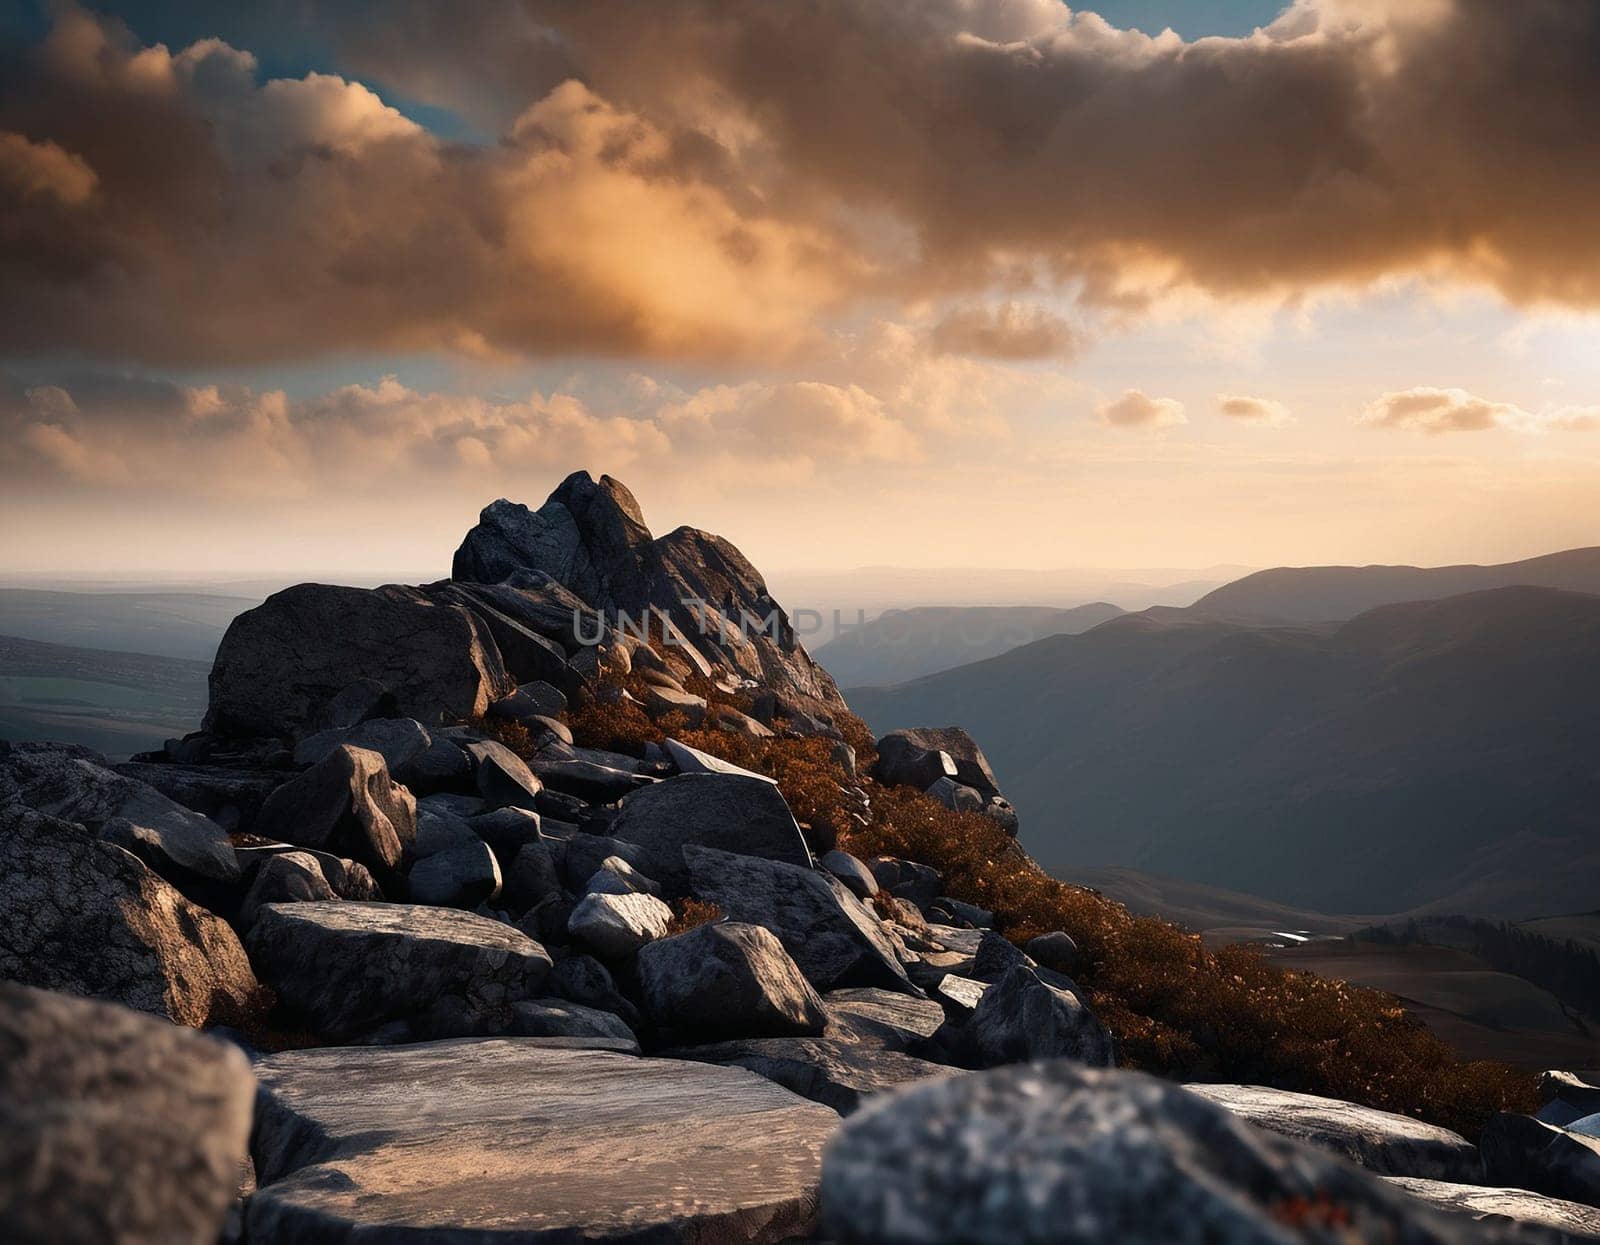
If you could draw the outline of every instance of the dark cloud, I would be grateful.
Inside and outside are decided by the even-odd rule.
[[[1080,351],[1085,341],[1084,335],[1064,318],[1042,308],[1010,302],[996,306],[959,306],[947,313],[933,329],[929,338],[933,348],[941,352],[1011,360],[1071,357]]]
[[[384,13],[287,1],[285,10],[336,51],[343,69],[390,90],[457,109],[505,138],[486,145],[449,144],[413,125],[357,81],[323,74],[263,83],[249,55],[216,40],[169,52],[68,7],[44,45],[8,59],[0,105],[0,349],[12,354],[64,352],[182,363],[268,359],[354,349],[716,356],[800,352],[833,314],[866,300],[969,301],[1058,285],[1092,302],[1131,306],[1171,288],[1290,297],[1312,287],[1418,272],[1489,284],[1514,301],[1600,303],[1600,126],[1600,6],[1583,0],[1303,0],[1269,29],[1248,39],[1145,38],[1049,0],[768,3],[686,0],[669,6],[529,0],[516,7],[411,0]],[[943,320],[946,336],[994,354],[1043,352],[1049,335],[957,310]]]

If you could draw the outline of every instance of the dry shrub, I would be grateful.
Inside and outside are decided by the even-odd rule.
[[[1138,918],[1102,895],[1047,876],[996,824],[979,814],[957,813],[910,789],[873,787],[875,817],[870,827],[847,834],[843,846],[859,855],[889,854],[924,862],[942,871],[945,893],[994,911],[1001,931],[1015,943],[1057,928],[1071,934],[1085,955],[1079,981],[1118,1042],[1124,1064],[1179,1078],[1254,1083],[1337,1097],[1423,1119],[1473,1135],[1496,1110],[1532,1110],[1537,1101],[1533,1076],[1499,1064],[1463,1062],[1387,994],[1308,974],[1281,971],[1246,946],[1208,952],[1197,936],[1154,918]]]
[[[671,902],[673,916],[668,925],[667,936],[673,936],[722,919],[725,914],[717,904],[692,897]]]

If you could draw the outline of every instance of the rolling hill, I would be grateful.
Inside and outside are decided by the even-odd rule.
[[[856,689],[849,700],[877,730],[961,721],[981,740],[1022,820],[1025,845],[1048,867],[1123,865],[1330,912],[1399,912],[1442,901],[1457,911],[1522,919],[1586,909],[1600,881],[1600,765],[1593,754],[1600,713],[1600,596],[1535,587],[1514,587],[1373,609],[1343,624],[1260,626],[1216,617],[1199,608],[1122,616],[1078,636],[1050,637],[997,657],[886,689]]]
[[[1398,566],[1276,568],[1257,572],[1215,589],[1195,603],[1194,609],[1214,616],[1269,623],[1342,621],[1383,605],[1429,600],[1511,586],[1535,586],[1600,594],[1600,546],[1565,551],[1513,563],[1486,566],[1464,565],[1433,568]]]
[[[816,650],[813,656],[842,684],[888,686],[990,657],[1051,635],[1078,634],[1125,612],[1118,606],[1099,602],[1072,608],[1021,606],[934,606],[888,611],[862,626],[849,629]]]

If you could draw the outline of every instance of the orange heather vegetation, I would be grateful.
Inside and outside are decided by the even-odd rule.
[[[569,715],[576,742],[635,755],[667,735],[775,779],[800,822],[832,828],[842,848],[862,858],[888,854],[932,865],[943,875],[945,894],[994,912],[998,930],[1017,945],[1047,931],[1064,930],[1076,940],[1084,958],[1077,980],[1117,1041],[1121,1064],[1181,1079],[1260,1084],[1339,1098],[1423,1119],[1473,1136],[1497,1110],[1531,1112],[1538,1103],[1534,1076],[1503,1064],[1463,1061],[1388,994],[1270,965],[1256,950],[1242,946],[1207,951],[1198,936],[1157,918],[1134,917],[1121,903],[1047,875],[995,822],[977,813],[957,813],[914,789],[885,787],[865,776],[875,758],[870,731],[854,716],[838,725],[857,753],[861,777],[853,781],[831,757],[832,741],[819,738],[753,738],[713,729],[689,730],[674,715],[656,724],[636,705],[590,703]],[[870,825],[853,824],[841,787],[864,786],[873,802]],[[690,691],[747,712],[748,702],[697,679]],[[512,747],[527,743],[500,731]]]

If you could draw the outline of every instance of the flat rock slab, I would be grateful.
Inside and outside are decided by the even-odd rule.
[[[1335,1152],[1378,1174],[1467,1183],[1481,1181],[1484,1172],[1477,1148],[1457,1133],[1417,1120],[1339,1100],[1257,1086],[1192,1084],[1187,1090],[1226,1108],[1259,1127]]]
[[[346,1037],[372,1025],[418,1015],[443,1007],[484,1012],[538,997],[552,962],[541,945],[507,924],[471,913],[422,905],[342,902],[268,905],[262,908],[247,938],[251,957],[270,984],[321,1033]]]
[[[934,1077],[958,1074],[956,1069],[868,1043],[824,1037],[741,1039],[665,1051],[670,1057],[748,1069],[801,1096],[846,1116],[855,1111],[868,1096]]]
[[[243,1053],[231,1046],[123,1008],[0,982],[0,1239],[12,1242],[51,1242],[57,1245],[212,1245],[234,1196],[250,1128],[254,1081]]]
[[[1438,1208],[1467,1215],[1479,1221],[1514,1223],[1524,1228],[1543,1229],[1543,1234],[1529,1234],[1529,1239],[1556,1242],[1600,1240],[1600,1209],[1574,1202],[1549,1197],[1526,1191],[1392,1176],[1388,1183]]]
[[[696,1245],[778,1242],[808,1233],[814,1222],[821,1149],[839,1121],[836,1115],[744,1070],[591,1051],[553,1049],[536,1041],[508,1038],[442,1042],[386,1049],[329,1048],[274,1055],[256,1064],[261,1090],[254,1150],[259,1190],[247,1206],[247,1237],[279,1243],[402,1239],[412,1242],[692,1242]]]
[[[684,845],[692,844],[809,868],[813,863],[809,848],[785,800],[773,782],[753,775],[703,772],[682,775],[635,791],[623,800],[621,813],[610,830],[614,837],[640,845],[648,854],[641,871],[671,887],[685,878]]]

